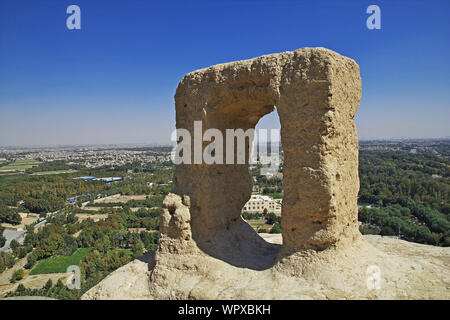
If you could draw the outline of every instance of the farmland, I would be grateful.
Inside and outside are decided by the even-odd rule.
[[[9,171],[25,171],[25,170],[42,163],[36,160],[18,160],[16,161],[8,164],[4,166],[0,167],[0,171],[8,172]]]
[[[65,273],[67,269],[70,265],[77,265],[81,262],[84,257],[92,251],[92,248],[80,248],[74,252],[71,256],[56,256],[45,259],[39,261],[37,265],[31,270],[30,275],[42,274],[55,273]]]
[[[63,174],[67,174],[77,172],[77,170],[69,169],[67,170],[63,170],[45,171],[32,173],[31,175],[38,175],[36,176],[43,175],[50,175]]]

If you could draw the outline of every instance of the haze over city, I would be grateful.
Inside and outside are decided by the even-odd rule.
[[[66,23],[68,1],[19,1],[0,2],[0,145],[56,145],[60,144],[141,143],[165,144],[170,142],[170,135],[175,126],[174,94],[177,85],[184,74],[211,65],[304,47],[324,46],[356,60],[361,70],[363,93],[356,119],[359,139],[414,138],[438,138],[449,137],[450,68],[447,60],[450,53],[450,31],[447,13],[450,3],[442,1],[378,1],[382,19],[380,30],[368,30],[366,25],[368,1],[347,1],[343,4],[332,1],[314,4],[297,1],[251,1],[154,3],[145,1],[76,1],[81,9],[81,30],[67,30]],[[259,127],[279,128],[278,117],[273,113],[261,120]]]

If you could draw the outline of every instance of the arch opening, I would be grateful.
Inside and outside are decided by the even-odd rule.
[[[194,219],[190,222],[193,229],[193,238],[201,250],[210,255],[235,266],[257,270],[263,270],[271,268],[275,263],[282,246],[281,243],[271,243],[262,238],[252,224],[244,218],[242,210],[247,202],[251,199],[253,193],[254,179],[253,173],[257,170],[259,176],[263,167],[272,173],[263,174],[264,179],[275,181],[281,181],[279,173],[280,155],[280,125],[278,115],[275,106],[261,106],[259,118],[251,117],[244,126],[243,130],[254,129],[252,140],[245,140],[245,164],[226,164],[218,165],[216,164],[201,168],[209,178],[216,177],[226,182],[219,188],[212,187],[211,196],[221,198],[225,200],[219,205],[210,209],[219,211],[224,214],[213,214],[215,221],[209,221],[215,230],[206,237],[198,231],[204,230],[204,220]],[[281,199],[277,199],[278,210],[271,210],[262,220],[273,218],[274,222],[271,229],[275,226],[274,230],[281,227]],[[236,123],[236,117],[242,120],[243,114],[237,114],[221,115],[209,114],[206,123],[216,123],[215,116],[227,123]],[[241,193],[235,203],[229,201],[227,195],[233,193],[233,188],[239,188]],[[262,157],[272,157],[277,157],[276,164],[267,163],[270,159],[263,160]],[[191,206],[192,217],[197,217],[196,206]],[[282,186],[278,183],[280,194],[282,194]],[[274,206],[275,202],[271,204],[267,204],[269,209]],[[226,121],[227,117],[233,118],[232,122]],[[230,127],[221,129],[243,129]],[[276,146],[277,152],[270,150]],[[275,138],[275,143],[271,143],[272,138]],[[235,144],[235,156],[237,156],[236,148]],[[224,143],[227,144],[226,137]]]
[[[281,235],[281,226],[283,190],[282,179],[283,154],[282,149],[280,131],[281,126],[276,107],[272,112],[262,117],[256,125],[252,151],[252,160],[249,164],[249,173],[252,178],[252,189],[251,196],[241,209],[241,214],[244,220],[258,233],[268,233]]]

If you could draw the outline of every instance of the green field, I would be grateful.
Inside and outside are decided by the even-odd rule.
[[[73,173],[79,171],[77,170],[69,169],[67,170],[61,170],[49,171],[37,172],[31,174],[33,175],[51,175],[60,174]]]
[[[6,165],[2,167],[0,167],[0,171],[8,171],[21,170],[25,170],[42,163],[36,160],[19,160],[12,163]]]
[[[22,183],[29,180],[31,176],[20,173],[8,173],[0,171],[0,187],[8,187],[6,186]]]
[[[35,267],[31,270],[30,275],[44,274],[55,273],[65,273],[68,266],[73,265],[78,265],[86,255],[90,253],[94,249],[90,248],[81,248],[76,251],[70,256],[56,256],[47,258],[39,261]]]

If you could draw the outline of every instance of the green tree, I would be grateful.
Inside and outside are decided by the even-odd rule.
[[[24,268],[29,269],[31,269],[36,263],[38,259],[38,255],[36,251],[33,251],[27,258],[27,262],[24,267]]]
[[[8,223],[16,225],[21,223],[21,219],[22,220],[20,216],[15,210],[10,208],[6,205],[0,203],[0,223]]]
[[[23,269],[19,269],[17,270],[13,273],[11,278],[10,281],[11,283],[15,283],[15,282],[20,280],[23,279],[24,275],[24,271]]]
[[[137,240],[135,244],[132,248],[133,257],[137,258],[138,257],[143,255],[143,252],[144,246],[141,240]]]
[[[17,249],[20,245],[18,241],[16,240],[12,240],[10,243],[10,248],[13,250]]]
[[[3,229],[0,225],[0,248],[4,246],[6,242],[6,238],[3,235],[4,227]]]
[[[26,290],[26,289],[23,284],[19,284],[16,290],[19,295],[23,294]]]
[[[105,235],[96,241],[95,242],[94,247],[100,252],[105,254],[110,248],[111,247],[111,243],[108,236]]]
[[[395,231],[389,226],[384,226],[381,230],[380,234],[386,236],[393,236],[395,235]]]
[[[51,279],[49,279],[44,286],[43,289],[46,291],[50,290],[52,288],[53,284]]]
[[[57,251],[59,249],[63,247],[64,245],[64,240],[62,235],[60,234],[55,233],[51,233],[50,236],[45,238],[39,243],[38,248],[41,249],[44,257],[48,257],[54,255]]]
[[[266,223],[271,225],[278,221],[278,217],[273,213],[269,213],[266,217]]]
[[[270,231],[271,234],[280,233],[282,233],[282,231],[280,223],[276,222],[275,222],[271,230]]]

